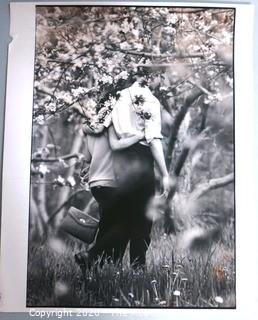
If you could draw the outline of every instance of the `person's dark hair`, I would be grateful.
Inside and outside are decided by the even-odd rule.
[[[146,66],[139,66],[138,65],[137,70],[135,74],[137,76],[141,76],[141,77],[150,75],[151,72],[151,68]]]

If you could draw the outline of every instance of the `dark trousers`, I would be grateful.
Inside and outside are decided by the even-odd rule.
[[[100,258],[103,260],[106,259],[111,259],[115,262],[122,259],[126,246],[128,242],[128,235],[125,231],[125,227],[122,214],[123,214],[123,208],[121,207],[118,195],[117,188],[107,187],[103,187],[95,187],[91,189],[93,195],[99,205],[100,216],[100,220],[98,233],[95,245],[89,252],[90,263],[91,263]]]
[[[144,266],[146,262],[146,252],[150,243],[150,235],[153,222],[146,218],[146,207],[150,198],[154,195],[155,189],[154,164],[152,155],[149,147],[138,144],[119,152],[115,153],[115,171],[118,183],[118,188],[102,187],[96,187],[92,188],[92,193],[99,204],[100,208],[100,221],[99,230],[95,245],[89,252],[90,256],[90,260],[96,260],[98,256],[109,257],[116,261],[122,258],[128,242],[130,240],[130,263],[135,267]]]

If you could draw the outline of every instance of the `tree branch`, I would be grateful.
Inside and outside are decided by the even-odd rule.
[[[59,162],[61,160],[69,160],[73,158],[81,159],[82,158],[82,154],[70,154],[66,155],[56,158],[57,157],[53,158],[40,158],[35,157],[30,161],[35,162]]]
[[[184,66],[191,67],[200,66],[204,67],[211,66],[223,67],[227,67],[228,65],[224,63],[216,62],[210,63],[212,62],[202,62],[194,63],[190,62],[192,63],[183,63]],[[145,63],[147,64],[141,63],[137,64],[138,67],[152,68],[155,67],[171,67],[176,66],[178,62],[173,62],[167,63],[163,62],[165,63]]]
[[[205,88],[200,84],[196,83],[196,81],[188,80],[187,80],[189,83],[195,87],[196,87],[200,90],[205,94],[210,95],[212,95],[212,93]]]
[[[169,55],[165,54],[155,54],[147,52],[143,52],[130,50],[125,50],[120,48],[116,46],[105,46],[106,49],[112,51],[118,51],[126,54],[139,56],[149,58],[165,58],[165,59],[169,58],[178,59],[195,58],[199,58],[203,59],[204,57],[203,55],[197,54],[190,54],[186,55],[179,53],[181,54],[173,54]]]
[[[35,89],[37,93],[47,95],[52,97],[50,98],[55,98],[55,96],[50,92],[45,91],[47,90],[40,89],[36,87],[35,88]]]
[[[209,9],[207,8],[203,8],[197,9],[199,8],[194,9],[190,9],[180,8],[176,9],[176,8],[169,11],[175,13],[188,14],[197,13],[201,12],[206,11]]]
[[[227,185],[233,182],[234,180],[234,174],[233,172],[223,177],[212,179],[207,182],[200,184],[199,184],[191,194],[190,196],[191,200],[196,200],[204,195],[211,190],[213,190]]]

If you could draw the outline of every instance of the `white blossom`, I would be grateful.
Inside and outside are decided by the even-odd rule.
[[[62,97],[65,103],[70,104],[72,103],[73,99],[73,98],[69,93],[65,93]]]
[[[143,44],[135,42],[137,43],[134,44],[134,48],[140,51],[144,49],[144,48]]]
[[[128,43],[129,42],[123,42],[120,44],[120,48],[123,50],[127,50],[132,48],[131,47]]]
[[[176,14],[169,14],[167,17],[168,24],[169,23],[173,24],[177,23],[178,19],[178,15]]]
[[[76,59],[74,63],[74,67],[75,66],[79,68],[82,68],[83,64],[82,60],[78,59]]]
[[[57,109],[55,104],[54,103],[50,103],[46,108],[46,111],[51,112],[55,112],[56,110]]]
[[[216,295],[215,300],[218,304],[222,304],[224,301],[222,297],[218,296],[217,297]]]
[[[38,168],[38,170],[41,174],[45,175],[46,173],[50,172],[48,168],[45,164],[40,164]]]
[[[119,75],[119,77],[123,79],[127,79],[129,76],[128,72],[126,71],[122,71]]]
[[[96,52],[100,52],[104,50],[105,48],[102,42],[101,44],[95,45],[94,48]]]
[[[173,293],[174,296],[180,296],[181,294],[182,293],[178,290],[175,290]]]
[[[45,124],[44,123],[44,116],[43,115],[39,115],[36,119],[36,122],[41,125]]]
[[[61,185],[65,185],[65,179],[60,175],[59,174],[56,180],[57,183]]]
[[[77,88],[71,90],[74,96],[77,96],[84,93],[85,92],[83,88],[81,87]]]
[[[113,78],[109,75],[104,75],[101,79],[102,82],[106,84],[107,83],[108,83],[112,84],[113,82]]]

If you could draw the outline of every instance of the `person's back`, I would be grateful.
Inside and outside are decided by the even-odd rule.
[[[164,155],[161,142],[162,137],[161,132],[161,110],[159,101],[151,92],[149,88],[138,79],[128,88],[122,91],[120,96],[112,111],[112,120],[116,135],[121,138],[125,137],[130,134],[137,134],[144,133],[143,140],[129,148],[119,151],[114,159],[115,172],[118,179],[118,188],[122,190],[122,194],[125,205],[124,215],[128,222],[127,225],[130,235],[130,262],[137,267],[144,267],[146,263],[146,252],[151,240],[150,236],[151,232],[152,222],[146,218],[146,212],[147,204],[154,195],[155,191],[154,161],[155,161],[161,174],[164,190],[166,190],[168,183],[168,174],[165,163]]]
[[[103,262],[104,258],[108,259],[112,258],[115,262],[122,259],[128,240],[128,234],[123,215],[123,203],[120,202],[114,171],[113,153],[109,141],[109,137],[107,129],[102,126],[102,131],[98,129],[98,133],[94,133],[86,124],[83,130],[85,134],[85,159],[88,164],[89,170],[89,178],[88,182],[93,196],[99,205],[100,216],[99,229],[95,244],[88,252],[82,251],[75,255],[75,261],[79,264],[84,274],[86,266],[90,266],[96,261]],[[125,139],[115,141],[116,148],[126,148],[137,142],[142,137],[136,136],[132,136]]]
[[[85,157],[86,161],[90,163],[89,172],[89,187],[100,186],[104,186],[115,187],[116,185],[114,172],[113,165],[113,154],[109,144],[108,133],[109,132],[105,131],[101,134],[95,135],[87,135],[85,139],[86,147]]]
[[[131,134],[138,134],[143,131],[145,139],[140,143],[147,145],[155,138],[162,139],[161,130],[161,117],[160,104],[158,100],[151,92],[147,86],[141,86],[139,82],[136,81],[128,88],[121,91],[121,95],[118,101],[115,105],[112,112],[112,119],[115,130],[118,136],[121,138]]]

